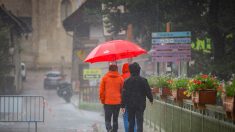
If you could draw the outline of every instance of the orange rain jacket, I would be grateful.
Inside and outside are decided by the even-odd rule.
[[[129,64],[127,63],[125,63],[122,68],[122,75],[120,76],[122,76],[124,80],[130,77],[129,66]]]
[[[105,74],[101,81],[99,89],[99,97],[102,104],[107,104],[112,105],[121,104],[121,95],[124,81],[120,74],[116,71],[109,71],[109,72]]]

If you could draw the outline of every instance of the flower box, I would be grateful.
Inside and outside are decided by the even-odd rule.
[[[204,109],[205,108],[205,104],[214,104],[212,105],[216,104],[216,97],[217,91],[215,90],[208,89],[206,90],[202,90],[194,91],[191,96],[192,96],[192,102],[193,102],[195,107],[200,109],[200,108]]]
[[[215,76],[202,74],[203,75],[197,75],[192,79],[189,81],[188,85],[187,94],[192,96],[192,101],[194,104],[195,108],[199,108],[205,109],[205,104],[210,104],[215,105],[216,103],[217,89],[219,89],[222,87],[219,81]]]
[[[232,120],[235,120],[235,98],[234,100],[235,96],[231,97],[229,96],[225,96],[223,100],[223,105],[224,109],[226,112],[227,119],[228,118]]]
[[[156,94],[159,93],[160,89],[159,91],[159,88],[151,88],[151,91],[154,96]]]
[[[225,88],[225,92],[226,93],[222,94],[223,104],[224,109],[226,112],[227,118],[234,120],[235,120],[235,98],[234,100],[235,96],[235,79],[232,80],[226,83]]]
[[[223,104],[225,111],[230,112],[234,112],[235,111],[234,106],[235,108],[234,96],[232,97],[227,97],[227,95],[224,99]]]
[[[169,85],[168,80],[170,80],[170,77],[168,76],[152,76],[148,77],[148,81],[151,88],[152,86],[152,94],[157,94],[158,92],[161,97],[165,97],[169,95],[171,96],[171,91],[168,87]]]
[[[160,95],[165,97],[168,96],[172,96],[171,90],[168,88],[163,87],[165,88],[160,88],[160,92],[159,90]]]
[[[176,89],[172,90],[172,95],[175,101],[179,101],[182,102],[184,98],[185,99],[190,99],[191,98],[189,95],[189,97],[184,94],[184,92],[187,90],[184,88],[179,88],[181,89]]]
[[[184,98],[185,99],[189,99],[190,97],[191,96],[186,96],[185,91],[187,91],[187,88],[186,90],[188,83],[189,79],[185,77],[178,77],[171,80],[168,80],[170,89],[171,89],[173,98],[176,101],[182,102]]]

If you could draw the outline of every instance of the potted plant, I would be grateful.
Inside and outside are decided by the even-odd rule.
[[[234,100],[235,96],[235,79],[232,79],[234,80],[228,82],[228,83],[225,84],[225,93],[223,99],[223,105],[226,112],[227,117],[233,120],[235,120],[235,98]]]
[[[163,98],[167,96],[171,96],[172,94],[171,93],[171,89],[170,91],[169,86],[171,79],[169,76],[163,75],[161,76],[159,76],[157,82],[156,87],[161,88],[159,89],[160,91],[159,92],[161,96],[162,98],[163,96]]]
[[[203,74],[201,75],[197,75],[189,81],[188,86],[187,92],[186,93],[187,95],[191,95],[193,104],[194,102],[194,106],[196,106],[196,108],[205,108],[205,104],[216,104],[216,99],[217,89],[221,86],[219,82],[214,76],[210,75],[207,75]]]
[[[172,95],[174,99],[175,100],[181,102],[184,100],[182,99],[189,99],[190,97],[191,96],[187,96],[186,97],[185,92],[187,89],[188,84],[189,80],[188,78],[184,77],[177,77],[179,78],[175,78],[170,82],[169,86],[172,91]]]
[[[156,76],[151,76],[147,78],[149,84],[151,88],[152,94],[160,93],[159,92],[159,88],[157,86],[158,77]]]

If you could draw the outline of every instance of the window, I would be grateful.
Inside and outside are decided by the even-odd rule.
[[[72,10],[72,6],[70,0],[62,0],[61,5],[61,19],[62,21],[71,14]]]
[[[49,73],[48,72],[47,77],[60,77],[62,75],[59,73]]]

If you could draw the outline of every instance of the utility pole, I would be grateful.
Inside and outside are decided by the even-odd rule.
[[[127,34],[126,32],[127,36],[127,40],[132,41],[133,41],[133,25],[131,24],[129,24],[127,28]],[[132,62],[132,58],[128,58],[128,63],[130,64]]]

